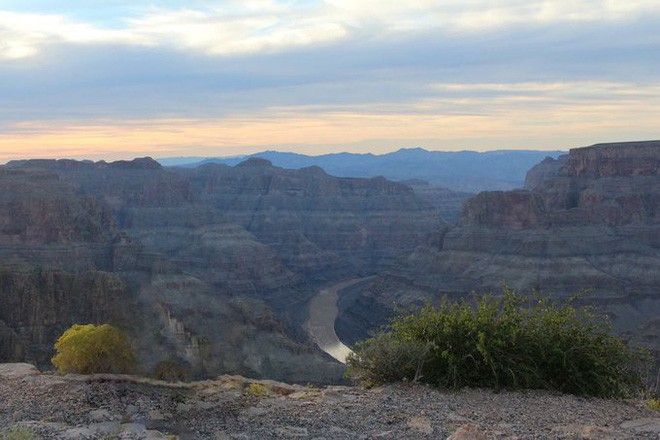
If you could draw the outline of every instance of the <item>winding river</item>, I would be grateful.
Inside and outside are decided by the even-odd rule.
[[[309,303],[309,316],[305,326],[310,336],[321,349],[340,362],[345,363],[347,355],[352,351],[340,341],[335,331],[335,321],[338,315],[338,309],[337,304],[339,291],[370,278],[358,278],[347,280],[322,288]]]

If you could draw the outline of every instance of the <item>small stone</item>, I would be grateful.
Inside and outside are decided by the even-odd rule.
[[[214,409],[217,405],[216,403],[204,401],[200,401],[195,403],[195,408],[199,410],[209,410]]]
[[[63,438],[71,439],[92,438],[103,438],[117,433],[120,429],[121,424],[117,421],[108,421],[104,422],[96,423],[86,427],[79,427],[67,429],[62,435]]]
[[[146,422],[146,427],[151,430],[161,430],[167,427],[167,418],[160,411],[156,410],[150,410],[148,414],[148,419]]]
[[[621,433],[615,431],[611,429],[595,426],[585,426],[579,431],[582,438],[586,440],[613,440],[621,437]]]
[[[177,412],[188,412],[192,409],[192,405],[183,403],[179,403],[176,408]]]
[[[154,420],[164,420],[165,418],[163,414],[160,411],[156,410],[150,410],[148,414],[149,419]]]
[[[287,426],[284,427],[278,427],[275,429],[275,433],[280,436],[287,438],[296,437],[308,437],[308,429],[303,427]]]
[[[114,419],[113,418],[110,412],[106,409],[97,409],[89,412],[88,415],[89,419],[95,422],[101,422],[106,421]]]
[[[26,415],[24,411],[22,410],[17,410],[19,411],[15,411],[12,415],[12,420],[15,422],[20,421],[26,418]]]
[[[0,365],[0,379],[14,380],[28,377],[41,374],[39,370],[33,365],[26,363],[5,363]]]
[[[144,439],[147,440],[154,440],[169,439],[167,440],[174,439],[178,439],[178,436],[173,436],[164,434],[161,432],[157,430],[147,430],[144,434]]]
[[[462,426],[447,438],[447,440],[487,440],[486,434],[473,425],[467,424]]]
[[[656,433],[660,434],[660,416],[655,418],[644,418],[623,422],[620,426],[620,428],[633,430],[639,432],[643,432]]]
[[[120,425],[119,429],[121,433],[120,438],[127,436],[142,436],[146,432],[146,428],[144,424],[138,423],[126,423]]]
[[[214,435],[214,440],[231,440],[232,438],[226,432],[221,430],[222,431],[216,431]]]
[[[410,420],[407,425],[411,428],[415,429],[427,435],[433,434],[433,428],[430,423],[426,418],[421,417],[417,417]]]
[[[258,407],[250,407],[245,410],[241,412],[241,415],[247,417],[256,417],[261,416],[267,413],[268,411],[267,409]]]

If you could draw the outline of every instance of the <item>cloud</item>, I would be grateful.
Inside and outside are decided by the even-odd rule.
[[[443,35],[455,33],[477,34],[510,28],[565,23],[608,23],[623,22],[660,14],[660,6],[656,1],[644,0],[622,2],[613,0],[555,1],[540,0],[491,2],[486,0],[461,1],[451,0],[440,2],[429,0],[406,2],[387,0],[330,0],[314,2],[261,0],[247,1],[204,2],[196,7],[146,7],[118,8],[115,16],[93,22],[80,21],[63,14],[46,14],[0,11],[0,58],[19,58],[37,55],[45,46],[58,42],[69,44],[120,44],[196,51],[211,56],[280,52],[301,47],[367,39],[394,39],[430,31]]]
[[[37,55],[44,47],[55,43],[72,44],[121,44],[129,46],[155,47],[197,51],[207,55],[227,55],[277,51],[340,40],[349,34],[344,24],[335,20],[328,20],[323,15],[307,11],[299,12],[296,8],[283,6],[271,1],[252,2],[248,1],[197,9],[186,8],[172,9],[148,8],[138,15],[134,14],[119,18],[123,27],[105,27],[75,20],[64,15],[27,13],[0,11],[0,58],[20,58]]]
[[[356,151],[393,150],[399,147],[422,145],[431,149],[554,148],[567,148],[601,142],[657,138],[657,122],[660,118],[660,86],[637,87],[624,83],[575,83],[546,84],[435,84],[437,94],[424,100],[388,105],[383,112],[372,106],[296,106],[274,107],[219,117],[183,118],[67,120],[20,122],[7,124],[0,135],[0,162],[29,155],[45,157],[125,158],[144,155],[160,157],[185,154],[204,156],[244,154],[270,148],[299,151],[313,154],[350,149]],[[603,90],[612,95],[605,100]]]
[[[301,150],[357,148],[415,145],[443,148],[469,148],[527,146],[566,147],[616,139],[656,137],[659,97],[660,4],[655,1],[540,0],[491,2],[486,0],[348,1],[197,1],[141,2],[114,1],[98,7],[74,0],[69,11],[48,0],[46,9],[27,9],[27,2],[14,1],[15,7],[0,14],[0,159],[20,155],[102,155],[175,151],[177,146],[211,154],[217,146],[233,154],[252,148],[292,145]]]

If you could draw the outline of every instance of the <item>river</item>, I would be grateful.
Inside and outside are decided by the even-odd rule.
[[[338,292],[353,285],[369,278],[354,278],[356,279],[345,280],[320,289],[319,291],[310,302],[309,307],[309,316],[305,326],[313,341],[324,351],[340,362],[346,363],[346,358],[352,350],[340,341],[335,331],[335,321],[338,315],[338,309],[337,305],[338,297]]]

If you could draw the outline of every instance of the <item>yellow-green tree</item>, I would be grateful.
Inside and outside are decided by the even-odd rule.
[[[51,359],[54,366],[62,373],[77,373],[81,374],[104,373],[128,373],[134,370],[136,359],[135,353],[130,338],[121,330],[109,324],[97,325],[90,324],[84,325],[75,324],[61,335],[55,345],[56,355]]]

